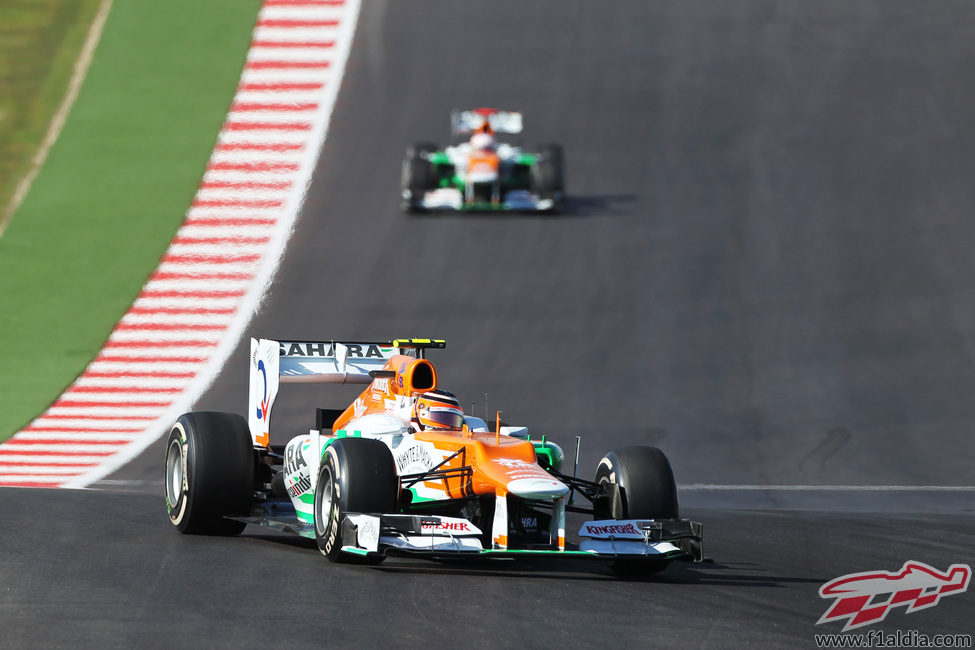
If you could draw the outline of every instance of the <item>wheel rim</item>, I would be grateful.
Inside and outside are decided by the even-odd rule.
[[[319,487],[316,496],[317,509],[316,516],[316,526],[319,534],[324,535],[328,528],[332,509],[333,495],[332,475],[330,469],[326,466],[323,470],[319,478]]]
[[[179,440],[175,438],[171,442],[167,452],[166,469],[166,484],[167,498],[172,507],[176,506],[182,497],[183,475],[182,446]]]
[[[609,512],[607,513],[610,518],[615,519],[622,519],[626,518],[626,514],[623,510],[623,506],[622,499],[615,504],[615,508],[611,506]],[[601,487],[606,486],[618,485],[607,476],[603,475],[597,479],[597,485]]]

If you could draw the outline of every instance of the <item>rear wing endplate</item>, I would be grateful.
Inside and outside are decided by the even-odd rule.
[[[494,133],[516,134],[522,132],[522,114],[518,112],[492,109],[472,109],[470,110],[456,110],[451,112],[451,122],[452,134],[456,136],[469,134],[482,127],[486,119]]]
[[[391,357],[400,354],[422,357],[426,349],[445,347],[445,341],[437,339],[399,339],[383,342],[285,341],[252,338],[249,369],[248,423],[254,445],[267,446],[269,442],[269,417],[280,383],[316,383],[367,384],[372,381],[371,372],[381,370]]]

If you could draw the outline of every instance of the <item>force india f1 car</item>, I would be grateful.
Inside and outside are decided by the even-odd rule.
[[[464,414],[456,398],[438,387],[438,373],[424,353],[431,348],[444,348],[444,341],[420,339],[357,343],[251,340],[248,417],[219,412],[191,412],[178,417],[168,437],[165,468],[166,502],[171,523],[182,533],[234,535],[250,523],[314,539],[328,560],[377,563],[394,554],[440,559],[465,556],[512,557],[538,556],[604,559],[619,573],[657,571],[673,560],[702,560],[702,525],[679,518],[674,476],[666,456],[654,447],[628,447],[607,453],[598,463],[593,481],[562,473],[563,451],[544,436],[533,439],[523,427],[502,426],[499,415],[493,432],[483,419]],[[369,383],[346,410],[317,409],[316,427],[281,446],[269,445],[269,420],[280,382]],[[578,530],[578,542],[566,540],[566,511],[590,515]]]
[[[540,145],[535,153],[524,151],[519,147],[495,141],[495,134],[519,134],[522,129],[521,113],[489,109],[466,110],[451,113],[452,135],[470,138],[443,149],[432,143],[419,143],[408,148],[402,169],[402,207],[410,213],[431,210],[461,210],[558,211],[563,198],[564,184],[562,150],[559,145]]]

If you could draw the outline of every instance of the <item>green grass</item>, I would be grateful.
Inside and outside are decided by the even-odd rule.
[[[260,0],[169,0],[162,2],[115,0],[88,76],[63,131],[25,201],[0,239],[0,340],[3,346],[0,380],[0,439],[6,438],[44,410],[68,386],[94,356],[158,262],[192,200],[239,77]]]
[[[27,172],[39,144],[43,138],[51,119],[65,95],[75,62],[101,0],[4,0],[0,5],[0,221],[18,182]]]

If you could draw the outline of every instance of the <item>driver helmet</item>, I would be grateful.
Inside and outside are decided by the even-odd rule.
[[[447,391],[439,389],[423,393],[416,400],[411,421],[415,428],[420,431],[432,429],[441,429],[458,430],[462,428],[464,421],[463,411],[459,402],[453,394]]]
[[[494,145],[494,137],[491,133],[482,131],[473,134],[470,140],[471,147],[476,150],[486,150],[491,149]]]

